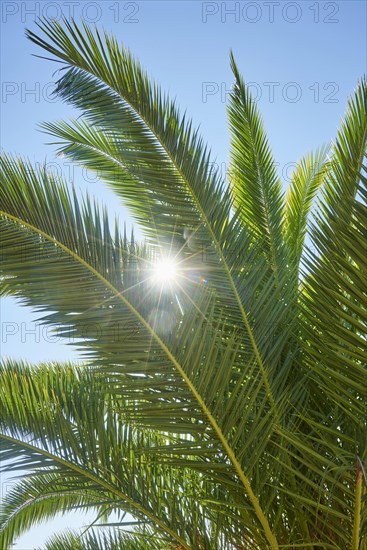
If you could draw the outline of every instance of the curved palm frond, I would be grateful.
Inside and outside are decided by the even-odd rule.
[[[68,530],[54,536],[47,540],[45,545],[44,550],[104,550],[108,548],[110,550],[143,550],[147,548],[147,544],[153,550],[159,550],[165,542],[161,539],[156,537],[150,533],[148,529],[144,532],[125,532],[122,530],[116,530],[112,532],[99,532],[95,529],[81,536],[81,535],[75,532]]]
[[[309,366],[317,371],[325,379],[344,374],[348,386],[338,388],[341,394],[349,393],[352,407],[353,395],[352,387],[365,391],[362,379],[366,360],[365,349],[366,323],[367,319],[365,298],[366,284],[366,232],[365,228],[367,191],[366,186],[367,112],[367,87],[366,80],[361,80],[355,95],[349,102],[345,119],[334,146],[331,162],[332,168],[327,177],[317,214],[311,228],[311,245],[305,260],[306,271],[303,299],[308,331],[306,351],[309,356]],[[323,383],[325,393],[330,389],[331,378],[327,384]],[[356,420],[359,416],[357,405],[353,412]],[[334,381],[338,387],[343,378],[339,378],[338,382]]]
[[[100,486],[91,487],[89,482],[74,475],[65,468],[63,472],[46,472],[41,475],[33,474],[31,478],[25,479],[15,485],[5,496],[0,508],[0,543],[2,548],[8,548],[18,537],[38,523],[54,518],[57,514],[71,511],[76,508],[83,510],[91,509],[100,512],[104,510],[111,511],[116,504],[113,499],[100,494]],[[16,461],[17,469],[22,461],[21,455],[28,452],[23,448],[17,449],[14,445],[14,457]],[[1,446],[6,449],[8,442],[4,443],[0,433]],[[37,460],[42,463],[41,452]],[[49,468],[51,465],[51,460],[49,460]],[[9,467],[10,471],[14,470]]]
[[[329,150],[329,146],[325,146],[301,159],[292,175],[290,185],[286,196],[284,218],[285,218],[284,225],[285,238],[289,249],[290,260],[297,266],[297,276],[298,274],[300,261],[304,248],[304,243],[308,228],[309,222],[309,218],[314,201],[324,183],[327,173],[330,168],[330,164],[327,160],[327,155]]]
[[[238,70],[231,51],[231,65],[235,80],[234,85],[229,96],[230,101],[228,111],[231,136],[231,149],[230,182],[235,206],[239,210],[241,219],[244,225],[250,228],[255,238],[263,242],[266,249],[269,262],[274,270],[282,269],[285,265],[285,254],[282,234],[283,224],[283,196],[281,183],[276,173],[276,166],[270,150],[261,118],[256,105]]]
[[[227,536],[233,536],[228,518],[235,515],[228,502],[229,516],[224,516],[224,510],[211,510],[206,503],[209,486],[195,471],[176,467],[171,457],[171,463],[161,461],[159,448],[170,444],[170,438],[150,430],[140,430],[128,423],[121,413],[121,406],[112,392],[108,393],[93,369],[83,366],[48,364],[37,367],[8,361],[0,370],[2,402],[0,429],[2,470],[12,472],[22,469],[29,472],[27,478],[17,483],[4,500],[0,511],[1,543],[5,548],[30,525],[77,507],[94,509],[106,517],[117,511],[129,512],[143,524],[147,524],[153,534],[158,530],[168,539],[188,549],[200,536],[209,549],[209,524],[214,521],[223,525],[227,520]],[[214,500],[217,491],[213,485],[211,491]],[[127,400],[125,410],[131,405]]]
[[[367,194],[366,162],[367,142],[367,81],[361,80],[354,97],[350,99],[345,119],[334,146],[331,161],[331,169],[327,175],[319,207],[311,228],[311,246],[305,259],[304,291],[302,296],[304,336],[301,341],[306,364],[311,373],[312,401],[308,410],[303,412],[303,420],[312,428],[310,444],[304,445],[304,435],[299,434],[297,444],[299,450],[302,443],[304,461],[319,462],[319,469],[326,479],[332,472],[329,482],[335,488],[340,481],[341,486],[323,500],[330,505],[335,494],[332,506],[335,513],[343,514],[339,527],[325,518],[316,525],[336,543],[340,541],[355,548],[363,547],[367,539],[367,510],[364,496],[366,487],[361,478],[363,466],[367,459],[367,406],[367,356],[366,352],[367,322],[366,294],[367,282],[366,238]]]
[[[83,34],[75,24],[65,23],[64,27],[55,21],[49,22],[44,21],[38,25],[49,42],[29,31],[27,37],[63,62],[67,70],[57,84],[56,93],[63,99],[71,103],[81,110],[87,122],[101,128],[103,135],[98,141],[85,130],[85,146],[91,138],[89,154],[83,157],[81,144],[77,143],[74,156],[72,142],[66,152],[77,160],[85,160],[93,165],[93,151],[102,162],[115,161],[111,165],[114,183],[120,196],[129,201],[129,205],[134,215],[136,206],[140,214],[145,210],[146,230],[151,233],[164,227],[161,216],[153,215],[159,212],[165,214],[169,237],[180,231],[182,236],[185,229],[196,230],[206,222],[219,217],[222,223],[228,216],[230,206],[225,197],[223,184],[210,168],[210,160],[206,149],[190,121],[180,115],[176,105],[162,94],[157,84],[150,84],[146,74],[128,51],[118,45],[117,40],[105,34],[103,40],[96,29],[94,35],[87,25],[83,26]],[[128,172],[135,176],[135,199],[130,193],[127,182],[119,182],[118,177],[125,165]],[[222,204],[213,206],[212,196],[222,199]],[[171,216],[167,210],[169,204],[173,207]],[[212,222],[205,230],[211,232]],[[104,163],[101,167],[103,173]]]

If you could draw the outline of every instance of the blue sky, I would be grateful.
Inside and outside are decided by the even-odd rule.
[[[57,77],[56,64],[30,56],[41,52],[24,37],[25,26],[34,29],[36,16],[69,17],[73,9],[75,19],[95,23],[113,33],[130,48],[148,70],[192,117],[211,146],[217,162],[226,166],[229,140],[226,119],[226,99],[232,80],[229,64],[229,50],[233,50],[238,65],[246,81],[250,83],[263,116],[275,157],[286,186],[293,164],[304,154],[334,138],[348,99],[359,77],[366,72],[366,3],[362,1],[235,2],[167,1],[88,1],[16,2],[3,0],[1,7],[1,40],[2,114],[1,143],[4,150],[26,156],[36,163],[46,161],[83,191],[87,190],[108,205],[110,211],[118,212],[121,221],[129,216],[101,181],[67,164],[55,155],[52,146],[46,145],[47,137],[35,128],[40,121],[67,118],[73,114],[69,107],[51,98],[52,83]],[[35,325],[36,316],[30,309],[22,308],[9,298],[1,304],[2,338],[2,354],[33,361],[76,358],[77,354]],[[20,541],[17,547],[25,550],[39,546],[49,529],[36,529]],[[80,518],[76,517],[73,522],[80,523]],[[58,519],[57,526],[65,525]]]

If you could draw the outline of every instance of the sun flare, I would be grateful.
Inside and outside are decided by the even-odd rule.
[[[177,275],[177,263],[174,259],[167,258],[159,260],[155,265],[154,264],[152,277],[154,281],[159,284],[166,284],[175,282]]]

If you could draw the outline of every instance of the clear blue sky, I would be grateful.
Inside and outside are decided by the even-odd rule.
[[[293,163],[304,154],[334,137],[347,101],[359,77],[366,72],[366,4],[363,0],[351,1],[246,2],[156,1],[119,2],[115,0],[67,2],[16,2],[3,0],[1,17],[2,35],[1,39],[2,115],[1,141],[3,150],[24,155],[34,161],[43,162],[45,158],[78,187],[91,193],[107,203],[110,210],[119,212],[122,221],[127,215],[103,184],[90,178],[79,170],[74,170],[61,159],[55,157],[52,147],[45,144],[47,137],[35,129],[38,122],[72,117],[71,109],[50,97],[56,64],[32,57],[31,53],[40,53],[24,36],[25,27],[35,28],[35,16],[69,17],[73,8],[75,19],[97,24],[112,32],[129,47],[147,69],[193,118],[201,129],[219,163],[226,163],[228,154],[228,135],[226,123],[226,93],[232,82],[228,59],[231,48],[247,82],[251,82],[253,91],[263,115],[275,156],[286,183]],[[52,343],[50,337],[34,326],[35,316],[30,309],[22,308],[11,299],[2,302],[2,351],[4,355],[36,361],[42,360],[76,358],[76,353],[61,343]],[[50,529],[35,529],[30,536],[24,537],[17,547],[26,550],[39,546]]]

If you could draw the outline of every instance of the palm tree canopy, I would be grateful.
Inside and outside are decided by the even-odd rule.
[[[363,548],[367,541],[367,518],[365,468],[367,457],[366,311],[366,204],[367,80],[360,80],[334,143],[301,159],[284,194],[261,117],[231,54],[234,83],[228,107],[231,164],[227,180],[214,170],[210,152],[192,123],[146,74],[130,52],[109,35],[65,21],[39,22],[39,33],[28,31],[28,37],[63,66],[54,93],[81,112],[76,120],[42,124],[60,153],[101,176],[115,191],[145,235],[145,244],[129,242],[117,223],[111,224],[106,211],[87,197],[81,203],[60,177],[6,153],[1,158],[0,220],[2,233],[1,295],[14,296],[40,311],[42,322],[77,343],[84,357],[84,365],[56,364],[31,365],[6,359],[0,367],[1,412],[0,417],[1,460],[3,471],[27,470],[28,474],[9,492],[0,508],[0,545],[5,548],[33,524],[75,508],[95,510],[95,526],[82,535],[68,531],[50,539],[45,548],[187,548],[199,549],[272,548]],[[173,261],[175,276],[158,283],[153,273],[158,260]]]

